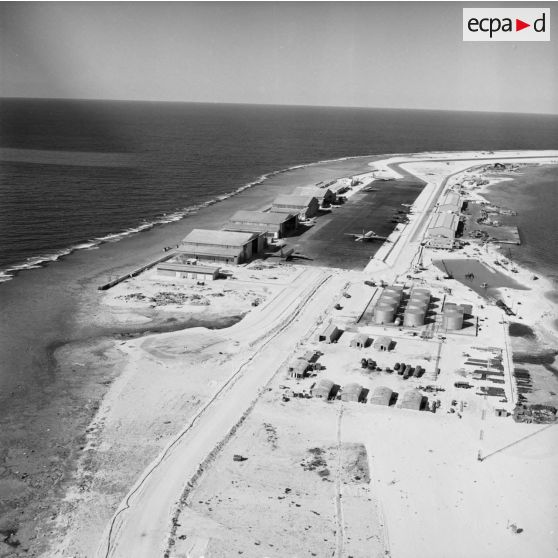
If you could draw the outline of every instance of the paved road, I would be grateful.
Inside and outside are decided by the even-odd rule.
[[[260,333],[260,343],[251,351],[248,346],[242,356],[244,360],[226,384],[222,386],[207,405],[184,429],[171,445],[148,468],[122,503],[105,533],[97,554],[98,557],[157,558],[164,555],[172,523],[172,518],[187,482],[194,476],[199,466],[224,439],[258,396],[261,389],[273,376],[284,361],[291,354],[299,340],[313,330],[319,317],[332,306],[343,286],[342,280],[315,268],[305,272],[287,294],[272,301],[264,311],[258,313],[260,319],[252,318],[235,335],[245,335],[250,331]]]

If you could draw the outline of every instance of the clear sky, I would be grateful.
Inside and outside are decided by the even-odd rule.
[[[0,96],[260,103],[558,113],[558,33],[553,28],[550,43],[462,43],[462,7],[473,5],[457,3],[390,2],[380,3],[311,2],[261,3],[162,3],[108,3],[0,3]],[[554,26],[558,25],[557,3],[517,4],[526,7],[551,7]]]

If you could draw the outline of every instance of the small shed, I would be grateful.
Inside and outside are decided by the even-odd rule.
[[[350,345],[352,347],[361,348],[365,348],[368,346],[369,342],[369,338],[367,334],[361,333],[363,334],[358,334],[351,340]]]
[[[376,339],[373,344],[373,348],[376,350],[383,351],[389,351],[392,344],[392,340],[390,337],[386,336],[381,336]]]
[[[384,386],[380,386],[375,389],[371,398],[370,403],[377,405],[389,406],[393,395],[393,390]]]
[[[403,397],[400,406],[403,409],[407,409],[420,411],[424,407],[425,397],[417,390],[409,390],[403,394]]]
[[[356,383],[349,383],[344,386],[341,395],[341,400],[345,402],[359,402],[362,394],[363,388],[360,384]]]
[[[331,393],[334,386],[335,385],[333,381],[326,379],[321,379],[314,387],[312,390],[312,395],[315,397],[325,399],[329,399]]]
[[[322,342],[324,341],[327,343],[334,343],[338,340],[342,332],[334,324],[330,324],[324,329],[322,331],[318,336],[318,341]]]
[[[507,417],[508,415],[508,411],[502,408],[498,408],[496,409],[495,410],[495,415],[498,417]]]
[[[289,375],[291,378],[298,379],[304,378],[308,369],[309,365],[307,361],[300,358],[294,361],[289,367]]]

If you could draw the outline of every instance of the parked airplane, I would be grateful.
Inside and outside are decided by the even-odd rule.
[[[366,241],[383,240],[387,240],[387,237],[377,235],[374,231],[370,230],[361,234],[353,233],[344,233],[347,235],[353,237],[355,241]]]

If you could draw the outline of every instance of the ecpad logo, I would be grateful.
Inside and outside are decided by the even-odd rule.
[[[550,8],[510,8],[463,8],[463,41],[550,41]]]

